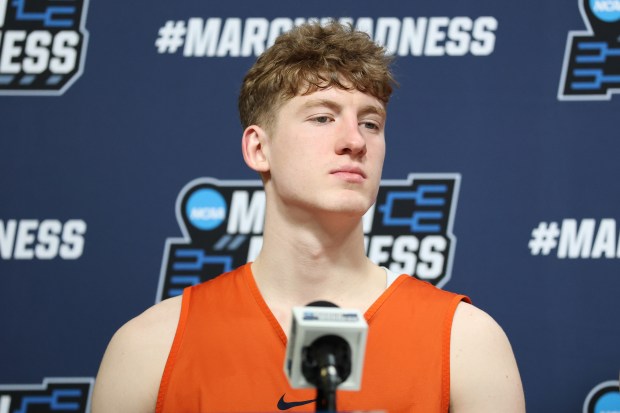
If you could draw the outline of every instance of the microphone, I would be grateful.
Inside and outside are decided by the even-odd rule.
[[[317,411],[326,410],[335,411],[335,388],[346,390],[360,390],[368,327],[363,315],[359,310],[338,308],[335,304],[324,301],[316,301],[305,307],[294,307],[291,330],[287,346],[284,367],[285,373],[292,388],[317,388]]]

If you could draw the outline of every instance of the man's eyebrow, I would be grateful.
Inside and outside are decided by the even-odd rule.
[[[327,99],[312,99],[307,101],[301,106],[300,110],[311,109],[317,107],[326,107],[335,111],[339,112],[342,108],[342,106],[334,101]]]
[[[358,115],[376,114],[383,118],[386,118],[386,111],[383,107],[376,105],[367,105],[362,108],[358,113],[360,114]]]

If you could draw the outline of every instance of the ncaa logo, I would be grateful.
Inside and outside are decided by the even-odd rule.
[[[222,181],[212,178],[199,178],[189,183],[181,190],[176,202],[176,217],[183,234],[183,238],[169,238],[166,243],[162,264],[156,302],[181,294],[185,287],[195,285],[238,267],[256,258],[262,246],[265,206],[265,194],[261,181]],[[371,260],[397,273],[406,273],[441,287],[450,279],[453,255],[456,242],[452,228],[460,182],[460,174],[412,174],[405,180],[382,180],[376,202],[364,216],[362,220],[366,253]]]
[[[190,196],[187,201],[185,209],[185,214],[188,218],[192,226],[202,230],[212,230],[221,225],[226,217],[227,206],[224,197],[217,191],[210,188],[206,188],[193,192]]]
[[[88,0],[0,0],[0,95],[62,95],[82,74],[86,52],[88,33],[85,28]]]
[[[588,30],[584,31],[571,31],[568,36],[558,94],[558,100],[610,100],[613,93],[620,93],[620,0],[578,0],[580,12]]]
[[[611,380],[599,384],[592,389],[586,398],[583,408],[583,413],[620,413],[620,392],[619,381]]]

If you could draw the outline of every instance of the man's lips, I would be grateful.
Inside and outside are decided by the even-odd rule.
[[[356,167],[348,167],[340,167],[335,169],[330,172],[331,174],[339,177],[351,182],[363,182],[366,178],[366,174],[360,168]]]

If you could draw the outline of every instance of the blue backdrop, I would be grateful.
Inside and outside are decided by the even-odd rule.
[[[182,287],[251,257],[262,229],[246,210],[249,228],[200,229],[190,215],[197,211],[216,224],[229,219],[232,207],[261,209],[258,177],[243,164],[236,102],[240,81],[257,56],[279,32],[309,18],[346,18],[398,55],[394,70],[400,85],[389,104],[383,194],[367,227],[373,258],[467,296],[501,323],[511,341],[521,372],[529,412],[582,412],[619,411],[620,329],[618,299],[620,291],[619,187],[620,51],[620,1],[594,0],[500,2],[488,0],[434,2],[429,0],[374,2],[367,1],[261,2],[152,1],[148,3],[35,0],[0,1],[0,413],[12,412],[33,395],[62,394],[87,410],[93,380],[109,338],[125,321]],[[203,249],[190,267],[174,267],[176,244]],[[187,207],[192,194],[201,189],[211,193],[195,211]],[[437,198],[439,207],[424,205],[423,197]],[[198,260],[220,250],[215,261]],[[248,199],[233,201],[234,193],[245,193]],[[385,206],[409,201],[401,210]],[[396,245],[401,236],[410,243]]]

